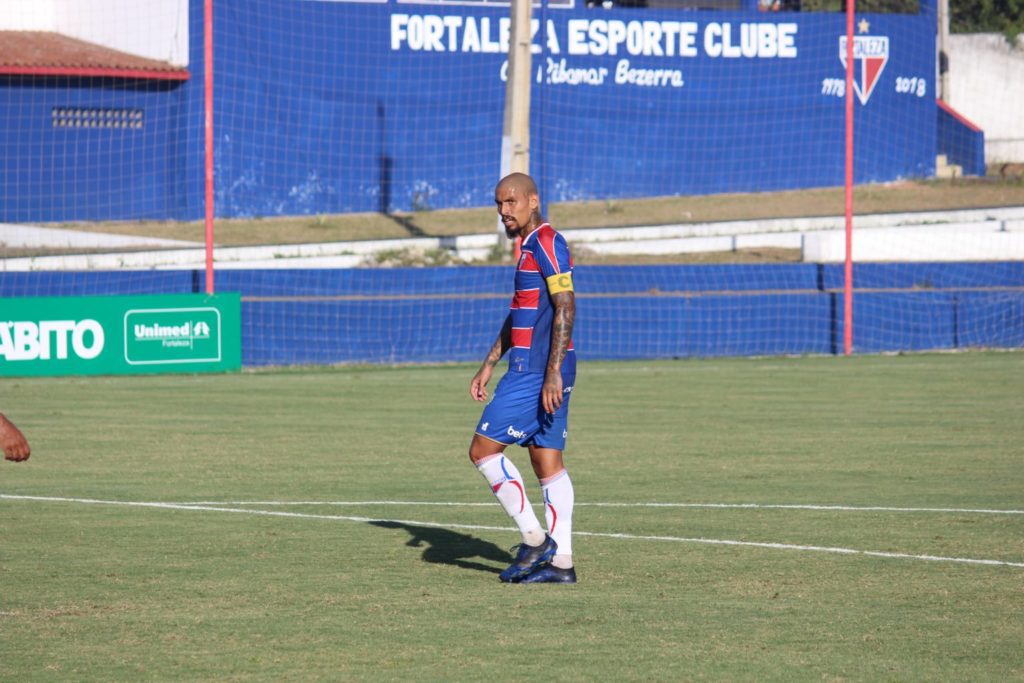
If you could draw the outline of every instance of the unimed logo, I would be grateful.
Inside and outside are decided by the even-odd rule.
[[[103,351],[105,340],[104,330],[98,321],[90,319],[77,321],[72,320],[16,321],[0,321],[0,357],[8,361],[65,360],[72,356],[89,361],[95,358]]]
[[[132,330],[135,341],[150,340],[160,341],[164,347],[193,347],[197,340],[210,339],[211,333],[209,324],[203,321],[187,321],[179,325],[163,325],[156,323],[148,325],[140,323],[134,325]]]
[[[186,309],[157,309],[131,310],[125,313],[125,360],[130,364],[157,364],[219,361],[221,356],[220,314],[216,308],[190,308]]]

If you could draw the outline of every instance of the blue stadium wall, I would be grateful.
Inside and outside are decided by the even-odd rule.
[[[508,309],[511,270],[507,267],[454,267],[421,269],[275,270],[222,271],[217,274],[218,289],[242,293],[242,357],[246,366],[349,363],[402,363],[479,361],[491,345]],[[841,353],[843,334],[842,266],[789,264],[781,265],[577,266],[578,311],[575,343],[582,360]],[[863,264],[855,266],[855,350],[859,353],[1024,347],[1024,262],[945,264]],[[205,291],[200,271],[148,272],[9,273],[0,278],[0,297],[181,293]]]
[[[199,215],[202,187],[202,152],[202,125],[185,125],[196,115],[193,85],[180,82],[50,76],[0,75],[0,221],[17,222],[182,218]],[[135,113],[143,116],[133,128]]]
[[[483,51],[508,8],[403,2],[325,2],[314,0],[217,0],[215,14],[217,213],[221,218],[488,205],[499,166],[504,93],[502,53]],[[838,88],[845,74],[838,55],[845,26],[842,14],[564,8],[543,6],[534,13],[539,22],[531,142],[533,167],[546,201],[791,189],[843,183],[843,99]],[[189,81],[181,83],[70,78],[0,77],[0,220],[23,222],[144,218],[199,219],[203,214],[202,77],[202,0],[191,0]],[[936,150],[934,3],[924,1],[918,15],[858,15],[859,36],[885,64],[877,81],[864,80],[856,117],[857,183],[932,175]],[[694,40],[688,55],[601,54],[601,40],[592,39],[612,22],[641,29],[644,22],[682,22]],[[61,108],[137,109],[145,114],[142,129],[55,128],[52,111]],[[476,28],[478,41],[467,40],[465,31],[442,51],[429,50],[410,36],[410,25],[431,21]],[[615,74],[624,60],[633,68],[679,71],[660,85],[617,84]],[[759,55],[726,57],[724,32],[736,46],[744,29],[767,35]],[[607,70],[600,83],[560,83],[563,68]]]

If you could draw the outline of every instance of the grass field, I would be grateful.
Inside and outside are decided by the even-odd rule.
[[[496,579],[517,536],[464,454],[480,407],[467,397],[471,367],[300,369],[208,376],[4,380],[0,407],[25,430],[35,449],[29,462],[0,464],[0,680],[463,680],[1024,681],[1024,355],[1015,352],[880,357],[707,360],[582,364],[574,400],[567,460],[576,486],[576,586],[505,586]]]

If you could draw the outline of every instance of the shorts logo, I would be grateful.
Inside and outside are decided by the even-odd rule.
[[[509,426],[507,432],[508,436],[510,436],[518,440],[526,436],[526,431],[515,430],[514,426]]]
[[[489,426],[489,422],[485,422],[481,424],[481,430],[485,432],[486,432]]]
[[[866,105],[877,84],[889,58],[889,36],[854,36],[853,52],[854,64],[853,86],[855,92],[861,104]],[[845,70],[847,62],[847,36],[839,36],[839,59]]]

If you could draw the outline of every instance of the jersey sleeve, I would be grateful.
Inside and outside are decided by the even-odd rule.
[[[549,293],[554,294],[567,291],[573,291],[572,272],[572,261],[567,243],[563,236],[550,229],[538,235],[539,256],[536,260],[542,275],[545,279]]]

